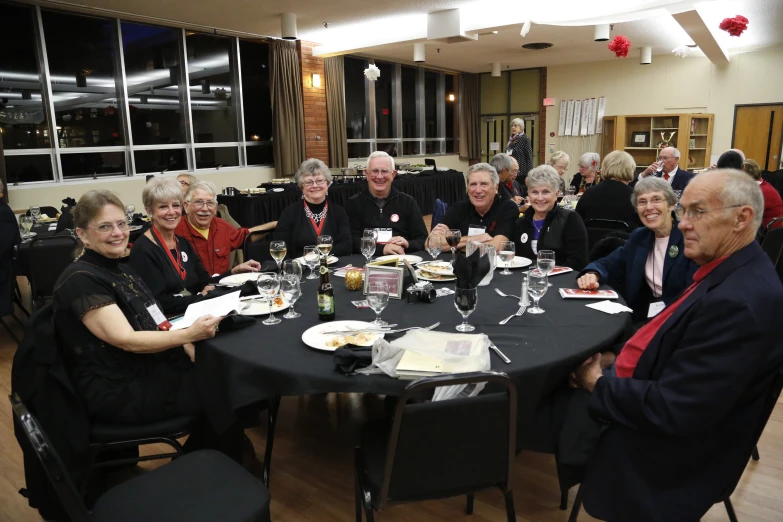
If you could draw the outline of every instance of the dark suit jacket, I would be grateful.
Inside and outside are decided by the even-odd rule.
[[[0,317],[13,314],[13,265],[14,247],[20,243],[20,239],[19,225],[13,212],[9,206],[0,198]]]
[[[579,200],[575,209],[586,224],[588,219],[603,219],[620,220],[626,222],[632,230],[642,225],[637,212],[630,200],[633,190],[626,184],[613,180],[606,180],[586,191]]]
[[[722,262],[698,286],[659,329],[640,358],[632,378],[602,377],[596,384],[589,403],[591,415],[610,424],[599,440],[581,487],[586,511],[601,520],[624,521],[694,522],[735,486],[747,463],[773,379],[783,364],[783,339],[778,328],[779,312],[783,307],[783,288],[768,257],[754,241]]]
[[[695,178],[695,174],[686,170],[684,170],[678,167],[675,175],[674,179],[671,184],[673,190],[678,191],[676,190],[683,191],[687,185],[694,176]],[[662,173],[660,176],[657,171],[656,173],[652,174],[658,177],[662,177]]]
[[[647,284],[645,277],[645,266],[647,258],[654,245],[654,232],[646,227],[642,227],[635,230],[625,245],[617,249],[611,254],[588,265],[579,275],[592,271],[598,274],[600,282],[611,285],[620,291],[630,307],[634,309],[634,320],[644,320],[647,316],[647,303],[643,296],[649,295],[645,288]],[[692,281],[692,277],[699,266],[684,255],[684,239],[674,220],[670,234],[663,269],[662,299],[668,306]],[[672,246],[677,247],[677,254],[673,259],[669,254]]]

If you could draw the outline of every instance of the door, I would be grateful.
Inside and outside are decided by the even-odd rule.
[[[783,104],[775,105],[739,105],[735,107],[735,116],[732,143],[732,147],[742,150],[748,159],[754,159],[763,170],[775,171],[781,168],[781,149],[783,145]]]

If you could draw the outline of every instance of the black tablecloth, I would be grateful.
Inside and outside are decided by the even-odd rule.
[[[463,173],[453,170],[434,173],[425,171],[417,175],[410,174],[396,177],[393,183],[395,188],[415,198],[423,215],[431,215],[436,197],[450,204],[463,199],[466,193]],[[267,193],[258,195],[218,196],[219,203],[226,205],[232,217],[242,226],[249,227],[276,220],[287,206],[301,199],[301,191],[294,184],[287,184],[276,188],[284,188],[284,192],[271,192],[268,185],[262,185],[268,189]],[[329,189],[329,200],[344,207],[346,200],[366,188],[368,184],[364,178],[353,182],[333,184]]]
[[[262,325],[260,321],[244,330],[218,333],[217,337],[197,344],[196,369],[206,398],[208,414],[217,428],[226,428],[231,421],[233,410],[274,395],[299,395],[332,392],[357,392],[399,395],[408,382],[384,376],[345,376],[334,369],[332,353],[309,348],[301,340],[302,332],[319,323],[316,308],[316,279],[302,283],[302,295],[295,307],[303,316],[271,326]],[[497,269],[489,286],[479,288],[478,306],[468,319],[478,333],[485,333],[512,360],[511,364],[504,364],[494,352],[490,352],[492,369],[509,373],[519,388],[521,409],[530,413],[541,395],[550,391],[565,379],[570,371],[589,356],[612,344],[623,332],[630,319],[630,314],[609,315],[586,307],[589,301],[561,299],[558,287],[576,288],[575,273],[562,274],[551,279],[553,286],[540,302],[546,313],[539,315],[526,314],[502,326],[497,323],[518,309],[516,299],[499,297],[493,288],[499,288],[508,294],[519,294],[521,282],[519,269],[511,276],[502,276]],[[424,326],[440,321],[439,331],[453,332],[462,319],[453,304],[453,296],[443,296],[431,304],[391,299],[381,318],[401,326]],[[350,292],[345,287],[343,279],[334,277],[336,320],[371,320],[375,317],[371,309],[356,309],[350,301],[363,299],[361,292]],[[336,266],[343,266],[349,262],[362,267],[364,259],[355,255],[341,258]],[[433,283],[437,286],[454,287],[454,283]]]

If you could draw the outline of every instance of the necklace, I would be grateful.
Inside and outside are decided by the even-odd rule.
[[[328,202],[324,207],[322,211],[317,214],[313,214],[306,202],[304,203],[305,210],[306,216],[313,220],[316,223],[318,223],[326,217],[328,209]]]
[[[531,222],[533,225],[533,226],[540,235],[540,233],[544,223],[542,222],[541,226],[537,226],[535,223],[535,220],[531,220]]]

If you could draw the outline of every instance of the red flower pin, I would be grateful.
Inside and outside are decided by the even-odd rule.
[[[745,16],[738,15],[733,18],[725,18],[720,24],[719,28],[727,32],[732,36],[739,37],[747,28],[749,21]]]
[[[614,37],[614,38],[608,45],[609,50],[615,53],[616,57],[627,57],[631,45],[630,41],[624,35],[619,35]]]

